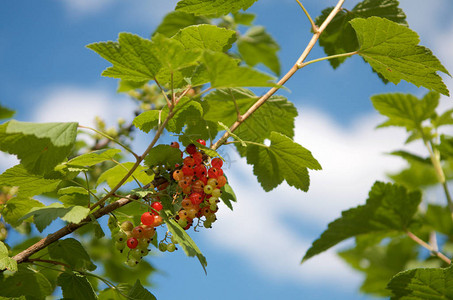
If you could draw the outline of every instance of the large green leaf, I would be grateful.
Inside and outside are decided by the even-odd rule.
[[[162,165],[167,166],[165,165],[173,166],[178,163],[180,164],[182,163],[181,152],[180,150],[172,147],[168,145],[158,145],[153,147],[145,158],[145,164],[149,166],[157,166]]]
[[[68,238],[66,239],[57,241],[51,244],[48,248],[49,254],[52,259],[61,260],[65,262],[69,265],[74,269],[87,269],[91,271],[95,269],[96,267],[91,260],[90,257],[80,242],[72,238]]]
[[[247,163],[253,164],[253,171],[264,190],[269,191],[276,187],[285,180],[290,185],[307,192],[309,185],[309,175],[307,169],[320,170],[321,167],[317,160],[313,157],[310,151],[295,142],[288,137],[277,132],[271,132],[269,139],[271,143],[267,146],[249,145],[247,148]]]
[[[378,127],[395,126],[405,127],[408,131],[421,128],[421,125],[423,121],[429,118],[434,114],[439,102],[439,94],[434,92],[428,92],[421,100],[411,94],[391,93],[393,94],[380,94],[371,97],[372,104],[378,112],[389,118]]]
[[[356,32],[360,47],[358,53],[380,74],[386,79],[395,84],[397,84],[402,80],[412,83],[418,87],[423,86],[428,89],[433,90],[448,96],[449,92],[442,79],[436,72],[440,71],[449,75],[448,71],[432,53],[428,48],[418,45],[419,41],[418,34],[404,25],[400,25],[387,19],[376,17],[371,17],[366,19],[358,18],[353,19],[350,23]]]
[[[17,271],[17,261],[9,257],[9,253],[8,249],[2,241],[0,241],[0,270],[4,270],[7,269],[14,272]]]
[[[234,134],[238,136],[243,140],[261,143],[267,138],[269,138],[272,131],[279,132],[291,138],[294,136],[294,120],[298,113],[293,104],[281,96],[273,96],[267,101],[247,119],[242,125],[238,127]],[[244,89],[238,88],[236,89],[222,89],[214,91],[205,97],[208,106],[204,118],[213,122],[221,122],[229,126],[233,124],[237,119],[236,105],[240,113],[243,114],[257,101],[258,97],[254,95],[251,91]],[[235,144],[242,155],[245,155],[246,150],[239,143]]]
[[[209,19],[201,16],[196,16],[190,13],[185,12],[181,11],[172,11],[165,16],[161,23],[157,28],[153,34],[154,35],[157,33],[162,34],[168,37],[172,37],[174,35],[180,30],[184,28],[189,26],[194,25],[209,23]]]
[[[120,33],[119,35],[118,42],[100,42],[87,45],[87,48],[89,48],[114,65],[104,71],[102,75],[132,81],[147,81],[153,79],[157,74],[161,67],[161,63],[153,52],[153,44],[151,41],[129,33]]]
[[[116,154],[120,153],[122,151],[118,149],[102,149],[104,150],[100,150],[94,151],[80,155],[72,159],[67,162],[68,165],[79,166],[90,166],[106,161],[114,159]]]
[[[245,66],[239,66],[238,61],[228,56],[227,54],[216,52],[205,51],[203,55],[203,60],[206,66],[207,75],[211,83],[211,88],[240,87],[244,87],[248,86],[253,87],[260,87],[275,86],[275,83],[272,83],[273,77]]]
[[[85,276],[78,273],[68,272],[64,272],[59,275],[57,281],[57,285],[61,286],[63,295],[65,299],[84,299],[88,300],[97,299],[97,297],[90,283]]]
[[[24,197],[38,195],[56,190],[57,187],[62,180],[48,179],[43,178],[43,176],[35,174],[32,174],[26,170],[22,164],[20,164],[6,170],[4,173],[0,174],[0,185],[13,186],[19,187],[18,195]]]
[[[125,162],[115,166],[107,170],[101,174],[97,181],[97,185],[101,184],[101,183],[106,181],[110,188],[112,188],[116,186],[129,171],[133,167],[134,163],[132,162]],[[153,180],[154,176],[150,176],[145,172],[146,168],[140,165],[139,165],[133,173],[124,183],[130,182],[135,178],[140,182],[145,185],[149,183]]]
[[[280,74],[280,65],[277,53],[280,49],[279,46],[271,36],[266,31],[264,27],[258,26],[253,26],[243,35],[238,40],[237,44],[239,52],[246,63],[252,67],[260,63],[261,63],[267,67],[273,72],[278,75]]]
[[[351,10],[343,10],[339,11],[321,35],[319,39],[319,43],[324,49],[326,55],[332,55],[350,52],[357,50],[359,46],[356,34],[353,29],[349,21],[355,18],[367,18],[372,16],[376,16],[388,19],[400,24],[407,25],[405,13],[398,6],[399,4],[397,0],[366,0],[359,3]],[[316,25],[321,26],[334,7],[330,7],[323,10],[321,15],[316,18]],[[341,57],[328,60],[333,68],[337,68],[347,57]]]
[[[45,299],[45,297],[51,294],[54,289],[52,285],[49,281],[42,273],[30,270],[25,267],[19,267],[19,270],[10,276],[7,277],[1,274],[0,275],[0,296],[7,297],[17,297],[26,296],[30,299]]]
[[[200,262],[200,263],[206,273],[207,261],[191,237],[187,234],[185,230],[178,225],[173,219],[167,219],[165,221],[169,230],[178,243],[183,249],[187,256],[192,257],[196,256]]]
[[[45,206],[41,202],[27,197],[23,197],[17,196],[19,197],[14,197],[7,201],[3,208],[2,215],[7,223],[14,227],[19,226],[23,221],[21,218],[27,214],[32,208],[41,207]],[[27,221],[29,220],[24,220]]]
[[[153,129],[157,128],[158,124],[162,122],[166,117],[167,116],[166,112],[157,110],[148,110],[135,117],[132,124],[141,130],[147,133]]]
[[[453,235],[453,223],[451,213],[448,207],[439,205],[432,204],[428,204],[426,212],[424,216],[424,222],[429,228],[445,235],[449,236]]]
[[[403,300],[425,300],[423,299],[438,300],[453,299],[453,267],[443,269],[438,268],[414,269],[398,273],[389,283],[387,288],[393,293],[392,300],[402,299]]]
[[[32,173],[39,174],[43,174],[52,171],[56,165],[64,160],[69,154],[75,142],[78,123],[34,123],[22,122],[11,120],[4,124],[0,125],[0,150],[16,155],[20,159],[23,166]]]
[[[421,200],[421,194],[419,191],[407,192],[406,188],[395,184],[376,182],[369,193],[369,196],[365,204],[342,212],[342,216],[329,224],[327,230],[317,239],[306,253],[302,261],[306,260],[324,251],[346,239],[368,233],[381,233],[397,231],[405,231],[409,226]]]
[[[187,49],[196,49],[217,51],[224,52],[231,48],[236,39],[236,32],[232,30],[227,29],[218,27],[214,25],[203,24],[201,25],[195,25],[184,28],[179,31],[173,38],[181,43]]]
[[[130,290],[128,294],[128,295],[131,299],[150,300],[156,300],[156,297],[146,289],[142,286],[141,282],[137,279],[136,283],[135,284]]]
[[[189,13],[197,15],[209,15],[220,16],[225,15],[239,11],[240,9],[247,10],[251,5],[258,0],[231,0],[227,1],[223,0],[182,0],[177,3],[175,10],[183,11]]]
[[[65,206],[59,203],[53,203],[49,205],[44,207],[35,207],[31,209],[29,213],[28,213],[19,220],[25,220],[31,216],[35,217],[33,222],[34,222],[38,230],[41,232],[53,221],[58,218],[71,223],[78,223],[88,216],[90,212],[90,209],[86,207],[78,206],[65,207]]]

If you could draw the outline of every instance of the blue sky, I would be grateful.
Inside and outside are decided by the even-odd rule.
[[[382,154],[400,148],[405,133],[394,129],[375,131],[374,127],[382,120],[373,110],[369,98],[373,94],[398,91],[422,95],[427,91],[405,83],[384,85],[358,57],[353,57],[334,72],[327,62],[314,64],[298,72],[287,84],[292,93],[282,92],[300,109],[296,123],[296,140],[311,151],[323,167],[323,171],[311,173],[311,191],[303,193],[284,185],[269,193],[263,192],[253,176],[251,168],[232,151],[223,150],[230,163],[226,171],[239,199],[232,212],[223,206],[213,229],[192,234],[208,260],[208,277],[204,273],[196,260],[185,257],[181,251],[152,258],[152,263],[164,272],[153,277],[153,291],[159,299],[231,299],[281,299],[371,299],[356,292],[362,278],[338,259],[333,251],[329,251],[300,266],[299,261],[312,242],[341,211],[364,202],[369,188],[376,179],[384,180],[386,172],[395,171],[404,165],[400,160]],[[122,95],[115,94],[116,80],[99,76],[108,63],[84,46],[90,43],[103,40],[115,40],[119,32],[126,31],[148,37],[165,13],[173,9],[176,1],[158,0],[114,1],[110,0],[25,0],[5,2],[0,11],[0,103],[18,111],[15,118],[24,121],[75,121],[90,125],[95,115],[100,115],[113,124],[118,117],[132,118],[132,102]],[[283,73],[293,65],[311,36],[308,23],[294,0],[259,0],[249,11],[258,14],[255,24],[264,25],[282,47],[279,53]],[[409,25],[420,34],[422,44],[431,48],[449,70],[453,71],[453,22],[450,16],[453,11],[453,2],[446,0],[427,1],[417,0],[400,0],[408,16]],[[305,0],[304,4],[314,17],[325,7],[334,5],[335,1]],[[16,163],[12,157],[0,154],[0,172]],[[320,48],[316,47],[310,55],[311,59],[325,56]],[[145,146],[146,135],[134,145],[140,150]],[[346,0],[345,7],[351,9],[358,1]],[[442,107],[451,107],[447,98],[443,97]],[[452,88],[452,78],[444,77],[446,84]],[[420,145],[413,144],[413,151],[421,151]]]

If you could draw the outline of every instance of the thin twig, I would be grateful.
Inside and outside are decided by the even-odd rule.
[[[70,269],[72,268],[68,265],[64,263],[57,261],[42,259],[37,258],[33,259],[28,259],[25,261],[23,262],[28,262],[32,263],[37,262],[41,262],[50,263],[50,264],[63,266],[68,269]]]
[[[161,92],[165,99],[167,103],[168,107],[172,106],[171,105],[171,102],[168,97],[164,90],[160,84],[155,77],[154,80],[161,91]]]
[[[406,231],[406,233],[410,238],[423,247],[430,251],[432,255],[434,255],[438,257],[448,264],[451,264],[451,260],[446,256],[442,253],[438,251],[432,246],[422,240],[410,231]]]
[[[230,128],[230,132],[233,132],[235,130],[252,114],[262,105],[289,80],[300,67],[299,67],[304,61],[318,40],[321,34],[339,11],[345,0],[339,0],[336,6],[318,29],[313,35],[310,41],[305,49],[299,58],[291,69],[278,81],[277,86],[272,88],[265,94],[256,101],[242,116],[241,120],[234,123]],[[227,140],[230,134],[227,130],[222,137],[210,147],[215,150],[216,150]]]
[[[302,9],[307,17],[311,25],[313,32],[317,33],[316,32],[318,31],[318,27],[317,26],[314,22],[310,15],[303,5],[299,0],[296,0],[299,5]]]

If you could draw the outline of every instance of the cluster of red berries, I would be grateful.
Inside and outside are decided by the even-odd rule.
[[[120,229],[115,236],[115,248],[121,252],[127,247],[129,248],[127,264],[130,266],[134,266],[139,263],[141,259],[149,253],[148,246],[156,235],[156,231],[155,227],[161,225],[163,221],[161,215],[160,217],[159,212],[163,207],[160,202],[155,202],[151,204],[152,212],[146,212],[141,215],[141,225],[135,227],[131,221],[125,221],[121,224]]]
[[[219,158],[209,158],[193,144],[189,144],[184,151],[189,155],[183,159],[183,165],[178,167],[173,173],[172,176],[177,183],[182,193],[181,208],[175,217],[179,225],[186,230],[191,227],[195,218],[201,219],[204,216],[203,226],[210,229],[212,223],[216,220],[215,214],[218,210],[217,204],[221,195],[221,188],[228,182],[222,171],[223,161]],[[173,142],[171,146],[179,149],[179,143]],[[205,145],[205,140],[197,140],[200,144]]]

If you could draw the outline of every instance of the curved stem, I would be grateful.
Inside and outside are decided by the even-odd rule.
[[[345,0],[339,0],[336,6],[318,29],[313,35],[310,41],[301,55],[294,65],[277,83],[278,87],[274,87],[270,89],[267,93],[260,97],[242,116],[241,120],[236,121],[230,128],[230,131],[225,132],[223,136],[216,142],[210,147],[215,150],[219,148],[228,138],[231,132],[235,130],[252,114],[262,105],[289,80],[300,67],[299,67],[304,61],[318,40],[321,34],[339,11]]]
[[[314,22],[310,15],[303,5],[299,0],[296,0],[299,5],[302,9],[307,17],[311,25],[313,32],[317,32],[318,28]]]
[[[91,130],[95,132],[113,142],[119,145],[125,149],[127,151],[132,154],[136,159],[138,156],[138,155],[128,147],[119,141],[102,132],[90,127],[81,125],[78,125],[79,129],[80,128]]]
[[[432,246],[422,240],[410,231],[406,231],[406,233],[410,238],[423,247],[430,251],[432,255],[434,255],[438,257],[448,264],[451,264],[451,260],[446,256],[442,253],[438,251]]]
[[[321,61],[325,60],[334,59],[332,58],[346,57],[354,55],[360,53],[357,51],[352,52],[339,54],[338,54],[330,56],[324,57],[306,62],[303,63],[299,65],[299,68],[302,68],[310,64]]]
[[[28,259],[25,261],[23,262],[28,262],[32,263],[37,262],[41,262],[50,263],[50,264],[63,266],[68,269],[70,269],[72,268],[68,265],[64,263],[57,261],[43,259],[39,259],[37,258],[35,259]]]

